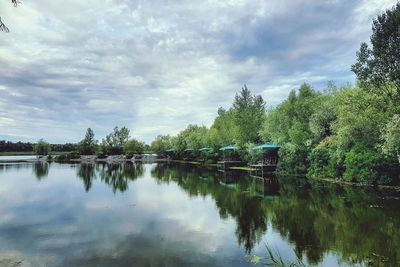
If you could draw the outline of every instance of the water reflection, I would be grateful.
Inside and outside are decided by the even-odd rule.
[[[243,174],[229,172],[208,172],[204,169],[200,169],[183,165],[170,166],[166,167],[160,165],[155,167],[152,173],[158,180],[166,182],[174,181],[178,184],[190,195],[211,195],[218,207],[221,218],[234,217],[237,224],[236,231],[238,243],[243,246],[249,254],[255,245],[259,243],[267,230],[268,221],[271,221],[272,227],[291,243],[295,245],[295,251],[298,257],[306,256],[309,263],[316,264],[320,263],[328,251],[339,255],[342,260],[352,264],[366,264],[392,266],[398,266],[400,262],[400,216],[398,196],[393,198],[384,197],[371,189],[335,185],[318,182],[308,183],[305,179],[289,177],[279,177],[279,186],[275,177],[265,180],[253,179]]]
[[[112,187],[114,193],[118,191],[123,192],[127,190],[129,181],[133,181],[142,176],[144,172],[143,165],[139,164],[130,163],[126,163],[118,164],[103,164],[99,165],[99,176],[102,182]]]
[[[81,163],[78,168],[77,172],[77,176],[83,181],[84,185],[85,191],[88,192],[92,186],[94,178],[95,180],[96,178],[96,167],[97,165],[93,163]]]
[[[139,177],[143,175],[144,171],[142,164],[136,164],[129,162],[124,163],[114,164],[110,164],[102,163],[104,164],[84,163],[80,164],[77,171],[77,176],[83,181],[84,185],[86,191],[89,191],[92,186],[93,181],[99,177],[100,180],[111,187],[114,193],[119,191],[120,192],[125,192],[128,188],[128,182],[136,180]]]
[[[38,179],[49,178],[37,184],[56,181],[52,175],[66,174],[65,184],[53,184],[54,195],[46,188],[46,197],[41,203],[36,198],[24,205],[26,193],[21,193],[20,203],[10,208],[6,204],[0,205],[2,216],[0,223],[0,245],[15,239],[38,242],[37,236],[52,236],[48,226],[55,232],[60,228],[54,242],[47,241],[49,247],[54,246],[54,254],[62,242],[69,246],[73,237],[77,245],[75,253],[82,257],[68,256],[60,266],[129,266],[133,264],[159,266],[166,262],[171,266],[187,266],[191,265],[214,266],[232,265],[204,248],[213,246],[212,242],[207,243],[212,235],[218,236],[224,249],[234,251],[228,257],[242,257],[226,243],[238,244],[243,253],[265,255],[264,243],[283,243],[281,254],[289,258],[293,247],[297,256],[312,264],[327,265],[328,255],[345,264],[359,264],[377,266],[400,266],[400,225],[399,196],[395,193],[390,195],[367,188],[357,188],[306,180],[298,177],[269,176],[267,180],[250,177],[246,172],[224,171],[192,165],[173,164],[144,165],[131,163],[115,164],[85,164],[67,165],[38,163],[33,164],[0,165],[1,174],[10,174],[31,168]],[[202,227],[190,232],[202,217],[208,217],[213,211],[217,216],[206,232]],[[222,224],[232,225],[232,230],[229,234],[233,240],[223,236],[217,225]],[[75,203],[63,203],[60,191],[66,195],[77,195]],[[192,210],[196,210],[199,214],[189,216],[181,211],[183,201]],[[12,203],[11,199],[18,199],[18,194],[11,196],[0,192],[0,199],[9,199],[1,203]],[[3,188],[17,188],[12,184],[7,187],[7,180],[11,183],[16,179],[3,179]],[[89,238],[93,234],[92,229],[95,233],[105,231],[94,241]],[[67,187],[71,183],[77,183],[83,196],[72,187]],[[94,245],[104,240],[105,247],[99,249]],[[35,228],[39,228],[39,233],[32,239]],[[29,218],[29,222],[22,221],[18,216]],[[25,187],[26,178],[22,179],[21,188]],[[205,205],[212,202],[212,210]],[[112,194],[110,188],[114,193],[123,192],[127,194]],[[86,208],[79,214],[81,205]],[[204,199],[204,202],[196,202],[197,199]],[[62,235],[69,237],[62,240]]]
[[[257,187],[254,186],[254,179],[250,179],[246,173],[235,171],[221,171],[188,165],[176,165],[170,164],[167,166],[159,164],[152,170],[152,175],[160,181],[168,183],[174,181],[187,192],[191,196],[201,195],[203,196],[210,195],[214,200],[219,211],[220,216],[224,219],[230,217],[234,218],[236,222],[236,235],[238,244],[243,246],[246,252],[250,253],[255,245],[260,242],[263,235],[267,229],[268,216],[263,212],[262,199]],[[272,196],[277,194],[270,190],[262,191],[262,197],[266,193],[271,193]]]
[[[46,162],[37,162],[33,164],[33,172],[36,178],[39,180],[46,178],[48,176],[49,168],[50,163]]]

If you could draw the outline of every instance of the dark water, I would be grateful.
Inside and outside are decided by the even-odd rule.
[[[132,164],[108,165],[38,163],[34,164],[7,164],[0,164],[0,266],[254,266],[250,259],[259,256],[262,262],[266,262],[266,244],[281,255],[285,261],[290,262],[300,256],[307,265],[328,266],[400,266],[400,201],[395,193],[374,192],[370,189],[345,187],[319,182],[308,183],[302,178],[276,177],[272,180],[262,180],[251,177],[245,173],[221,172],[189,165],[136,165]]]

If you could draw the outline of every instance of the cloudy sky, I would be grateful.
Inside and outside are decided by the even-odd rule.
[[[219,106],[228,107],[237,91],[245,84],[255,93],[263,96],[269,106],[277,105],[292,90],[305,81],[321,91],[330,80],[340,85],[356,80],[350,69],[360,42],[369,40],[372,18],[395,4],[396,0],[287,0],[208,0],[200,1],[170,0],[165,1],[117,0],[78,0],[62,1],[40,0],[33,1],[23,0],[19,8],[13,8],[10,1],[0,1],[0,16],[10,29],[10,33],[0,33],[0,139],[34,141],[43,138],[53,143],[76,142],[82,138],[87,127],[94,129],[97,138],[101,139],[116,125],[129,127],[133,136],[149,143],[157,134],[174,134],[190,123],[210,126]]]

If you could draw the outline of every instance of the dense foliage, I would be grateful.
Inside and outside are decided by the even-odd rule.
[[[145,147],[145,143],[132,138],[125,143],[123,147],[123,150],[125,154],[128,158],[132,158],[135,154],[140,154],[144,153]]]
[[[205,160],[211,160],[215,161],[218,157],[219,148],[228,145],[237,145],[240,149],[243,158],[246,159],[250,158],[250,148],[261,141],[261,137],[259,133],[265,114],[265,103],[263,99],[260,95],[252,95],[250,90],[245,85],[240,92],[235,97],[232,106],[228,110],[221,108],[218,109],[217,116],[210,128],[204,126],[190,125],[175,136],[159,136],[152,142],[151,147],[152,151],[159,154],[164,152],[169,149],[173,150],[175,155],[181,158],[195,157]],[[212,148],[212,151],[198,152],[199,148]],[[187,150],[191,150],[190,155]]]
[[[40,139],[34,146],[33,148],[34,152],[38,155],[48,155],[50,151],[51,146],[50,145],[50,144],[42,139]]]
[[[14,142],[2,140],[0,140],[0,152],[33,152],[33,150],[34,144],[29,142]],[[65,144],[51,144],[51,151],[56,152],[68,152],[77,150],[77,144],[67,143]]]
[[[126,142],[129,140],[130,136],[130,131],[126,127],[122,127],[120,130],[118,126],[116,126],[113,131],[113,132],[107,135],[102,141],[100,147],[101,152],[99,153],[112,154],[110,155],[118,154],[122,154],[123,152],[123,148]]]
[[[256,143],[274,143],[280,146],[280,159],[278,169],[291,173],[308,174],[309,177],[329,177],[366,184],[399,184],[400,142],[400,29],[400,4],[397,5],[376,18],[373,22],[371,41],[372,48],[363,42],[357,56],[357,61],[352,67],[359,81],[358,86],[338,88],[333,84],[329,84],[324,92],[314,90],[309,84],[302,84],[298,90],[292,90],[285,101],[275,107],[270,107],[265,113],[265,103],[261,96],[253,96],[246,86],[235,96],[231,109],[218,109],[218,115],[209,129],[191,124],[176,136],[162,139],[161,136],[153,142],[153,150],[157,152],[170,146],[177,155],[188,149],[196,150],[201,147],[211,147],[218,151],[220,147],[233,144],[238,145],[241,158],[249,163],[256,157],[250,150]]]

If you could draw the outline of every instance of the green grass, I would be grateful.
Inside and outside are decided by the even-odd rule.
[[[306,267],[301,258],[297,258],[296,262],[292,262],[288,263],[283,260],[279,252],[275,250],[274,252],[268,245],[266,245],[267,253],[267,258],[269,261],[270,262],[266,263],[266,266],[277,267]]]
[[[274,250],[267,244],[265,244],[267,253],[265,257],[254,255],[250,256],[247,260],[251,263],[258,266],[280,267],[306,267],[307,265],[303,262],[301,258],[297,257],[296,261],[294,262],[287,262],[283,260],[278,250]]]

